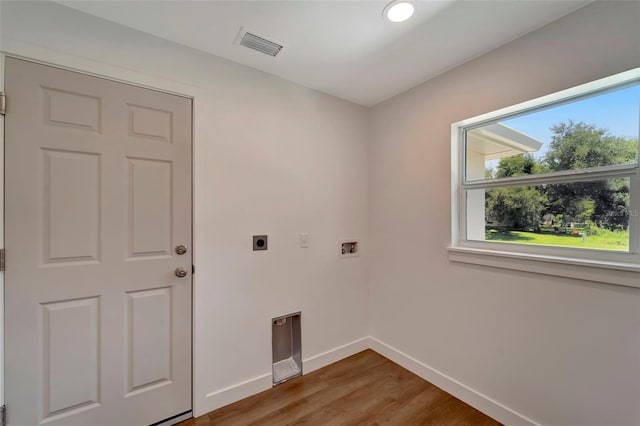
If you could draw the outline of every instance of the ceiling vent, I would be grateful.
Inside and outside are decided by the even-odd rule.
[[[254,32],[241,28],[241,30],[236,40],[237,44],[247,47],[270,56],[275,57],[281,54],[285,47],[285,45],[268,38],[262,35],[259,35]]]

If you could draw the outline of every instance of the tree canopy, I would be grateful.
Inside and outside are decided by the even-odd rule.
[[[543,220],[552,220],[554,225],[565,225],[571,222],[592,222],[598,226],[613,229],[619,228],[626,229],[628,225],[629,190],[627,178],[617,178],[603,181],[579,182],[521,187],[509,187],[486,190],[486,215],[511,229],[538,231]],[[569,120],[551,127],[553,134],[549,148],[542,158],[537,159],[530,154],[525,154],[502,158],[497,167],[494,174],[496,178],[534,174],[557,171],[572,170],[620,164],[628,164],[637,161],[638,141],[611,135],[608,131],[589,124]]]
[[[542,162],[549,171],[571,170],[619,164],[626,164],[636,161],[637,153],[637,140],[629,139],[610,135],[606,129],[599,129],[594,126],[580,122],[576,123],[570,120],[565,123],[561,123],[551,127],[553,135],[549,150],[546,154]]]
[[[499,178],[535,174],[544,172],[543,166],[530,154],[525,154],[508,157],[501,158],[494,177]]]

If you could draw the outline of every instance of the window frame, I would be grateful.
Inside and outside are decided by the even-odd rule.
[[[590,169],[572,170],[496,179],[473,180],[465,181],[466,165],[466,131],[488,124],[588,98],[640,84],[640,67],[631,70],[494,111],[451,124],[451,243],[449,247],[449,259],[454,261],[568,277],[640,288],[640,217],[632,214],[629,219],[629,252],[619,252],[604,250],[467,240],[467,213],[466,190],[485,189],[500,187],[535,185],[545,183],[563,183],[579,181],[592,181],[613,178],[629,178],[630,207],[631,211],[640,211],[640,154],[638,163],[626,165],[603,166]],[[612,274],[612,270],[620,271]]]

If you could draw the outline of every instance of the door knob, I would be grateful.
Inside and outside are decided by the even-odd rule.
[[[187,252],[187,248],[183,245],[178,245],[175,249],[176,254],[181,255],[185,254]]]
[[[182,267],[177,267],[174,272],[177,277],[182,278],[186,276],[188,274],[186,269]]]

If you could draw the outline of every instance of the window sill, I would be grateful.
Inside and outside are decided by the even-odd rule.
[[[448,260],[455,262],[459,262],[499,268],[516,270],[554,276],[565,277],[601,283],[640,288],[640,265],[631,263],[589,260],[584,259],[509,252],[485,249],[464,247],[448,247]]]

